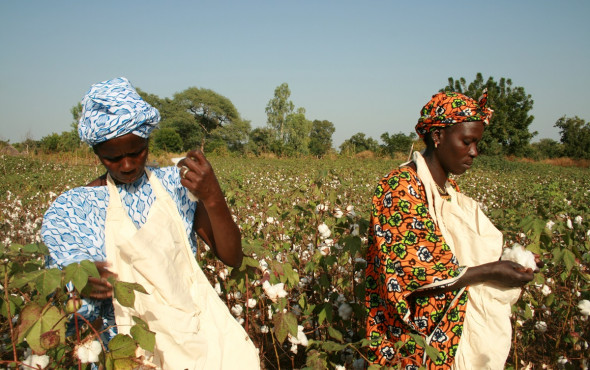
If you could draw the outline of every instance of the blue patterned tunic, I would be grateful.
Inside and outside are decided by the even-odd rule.
[[[41,233],[43,241],[51,253],[46,262],[48,267],[63,267],[82,260],[101,261],[106,260],[105,243],[105,231],[106,213],[109,202],[109,192],[105,185],[95,187],[80,187],[72,189],[60,195],[45,213]],[[196,253],[196,235],[191,231],[197,203],[188,199],[188,190],[180,184],[179,169],[174,166],[161,168],[149,168],[156,176],[176,204],[184,224],[193,252]],[[140,228],[145,222],[155,197],[146,175],[132,184],[117,185],[123,205],[136,227]],[[83,304],[79,311],[86,319],[92,322],[99,317],[103,318],[104,328],[115,325],[112,300],[102,300],[84,299]],[[102,337],[107,342],[116,332],[111,330]]]

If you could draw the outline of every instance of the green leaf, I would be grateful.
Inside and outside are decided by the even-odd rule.
[[[343,336],[341,332],[331,326],[328,326],[328,334],[333,338],[341,342],[343,342]]]
[[[40,293],[44,297],[54,292],[56,288],[60,287],[62,280],[62,271],[57,268],[53,268],[46,270],[41,270],[42,272],[35,280],[35,284]]]
[[[54,306],[48,306],[43,311],[36,321],[30,326],[29,330],[22,335],[26,339],[27,343],[36,354],[45,354],[47,348],[43,345],[54,347],[61,343],[65,343],[65,326],[66,322],[64,313]],[[33,315],[38,312],[38,308],[32,308],[29,314]],[[21,336],[20,331],[19,333],[19,339]]]
[[[563,260],[565,264],[566,268],[568,272],[576,265],[576,262],[574,253],[569,250],[563,250]]]
[[[78,292],[82,292],[86,285],[88,281],[89,276],[99,277],[95,264],[89,261],[83,261],[79,263],[73,263],[69,265],[64,269],[65,273],[65,281],[72,282],[77,290]]]
[[[332,341],[325,341],[322,343],[322,347],[325,351],[330,352],[336,352],[341,351],[347,347],[347,345],[346,344],[342,344]]]
[[[151,331],[146,327],[144,327],[145,323],[140,319],[141,323],[131,327],[130,332],[131,335],[139,345],[142,348],[153,353],[155,345],[155,333]],[[136,319],[134,316],[134,320]]]
[[[118,300],[120,304],[126,307],[133,307],[134,305],[135,295],[134,290],[142,293],[147,294],[145,290],[140,284],[127,282],[113,281],[114,293],[114,297]]]
[[[37,270],[35,271],[29,272],[17,275],[12,282],[11,281],[10,287],[15,289],[19,289],[26,285],[26,284],[34,282],[40,275],[44,273],[44,271],[42,270]]]
[[[109,342],[108,346],[110,350],[111,355],[114,360],[124,358],[135,357],[135,352],[137,347],[136,343],[133,338],[127,335],[122,334],[118,334]]]
[[[296,338],[298,330],[297,319],[295,315],[290,312],[285,313],[281,313],[275,314],[273,318],[274,326],[274,332],[277,339],[281,344],[283,343],[289,333]]]
[[[324,303],[318,314],[318,323],[321,325],[327,319],[328,323],[332,323],[333,315],[333,309],[331,304],[329,303]]]
[[[19,322],[17,328],[17,340],[19,344],[24,341],[26,335],[41,315],[42,311],[42,307],[35,302],[31,302],[24,307],[20,314],[19,318]]]

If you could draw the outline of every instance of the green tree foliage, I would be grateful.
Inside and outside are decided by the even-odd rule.
[[[399,152],[408,153],[412,147],[413,142],[417,137],[416,133],[410,133],[408,136],[400,132],[399,133],[390,135],[386,132],[381,135],[381,139],[384,144],[380,146],[384,152],[392,156]]]
[[[152,138],[154,142],[154,149],[177,153],[183,151],[183,143],[182,139],[176,130],[170,127],[167,127],[156,130],[152,133]]]
[[[278,143],[275,137],[275,132],[273,128],[267,127],[259,128],[254,129],[250,132],[248,146],[247,144],[248,151],[258,155],[265,153],[275,152],[273,150]]]
[[[530,94],[526,94],[524,87],[513,87],[511,79],[501,78],[497,82],[491,76],[485,82],[481,73],[477,73],[475,80],[468,85],[462,76],[458,81],[449,76],[448,85],[440,91],[454,91],[462,93],[475,99],[479,99],[484,88],[488,87],[488,104],[494,111],[491,123],[486,129],[479,148],[482,153],[491,154],[501,154],[521,156],[525,154],[530,141],[538,132],[529,132],[529,127],[535,117],[529,114],[533,106],[533,101]]]
[[[590,123],[585,122],[584,120],[576,116],[574,118],[563,116],[555,124],[554,126],[560,129],[561,142],[563,145],[563,154],[566,156],[577,159],[590,159]]]
[[[305,155],[309,154],[310,135],[312,126],[312,122],[306,119],[305,114],[305,109],[301,108],[298,108],[297,113],[288,114],[285,125],[284,136],[284,149],[282,154],[290,156]]]
[[[335,128],[333,123],[327,120],[314,120],[311,127],[309,147],[309,152],[313,155],[320,157],[328,153],[332,148],[332,136],[335,131]]]
[[[366,137],[364,133],[357,133],[352,136],[348,139],[343,142],[340,146],[340,150],[342,154],[351,155],[365,151],[371,151],[376,152],[379,150],[379,146],[378,142],[374,139],[370,137]]]
[[[267,124],[274,129],[277,135],[278,139],[284,142],[285,140],[285,128],[287,121],[287,117],[294,112],[294,106],[293,102],[289,100],[291,92],[287,83],[283,83],[275,89],[273,98],[269,101],[265,110],[267,114]]]
[[[212,132],[210,141],[215,143],[214,147],[205,146],[208,152],[221,146],[230,151],[230,152],[245,153],[247,147],[249,136],[251,129],[251,122],[248,120],[243,120],[236,120],[224,126],[217,128]]]
[[[205,140],[211,135],[212,131],[216,129],[239,119],[239,113],[231,101],[227,98],[209,89],[192,87],[174,95],[174,104],[181,108],[186,112],[190,113],[194,123],[199,127],[202,132],[201,141],[201,149],[204,149]],[[185,122],[184,117],[181,121]]]
[[[531,155],[533,159],[537,159],[557,158],[563,156],[563,145],[555,140],[547,138],[543,138],[538,142],[531,144]]]

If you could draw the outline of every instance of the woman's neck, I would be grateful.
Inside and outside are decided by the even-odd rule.
[[[423,155],[424,159],[435,182],[443,189],[448,178],[448,172],[444,170],[440,162],[432,150],[427,149]]]

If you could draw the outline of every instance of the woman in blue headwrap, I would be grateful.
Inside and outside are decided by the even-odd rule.
[[[103,319],[104,340],[108,341],[116,332],[128,333],[135,315],[142,318],[157,335],[153,362],[161,368],[211,369],[216,368],[259,368],[259,360],[256,348],[215,292],[196,262],[196,235],[202,238],[223,262],[234,267],[240,267],[243,256],[239,229],[233,220],[211,165],[200,151],[192,151],[176,166],[160,168],[147,167],[148,137],[160,120],[159,112],[140,97],[126,78],[118,78],[93,85],[82,101],[83,109],[78,128],[80,138],[91,146],[106,169],[106,174],[85,186],[72,189],[59,196],[44,215],[42,237],[50,252],[48,265],[61,267],[84,260],[94,261],[102,277],[90,279],[80,312],[90,321]],[[141,284],[149,294],[137,294],[134,309],[121,306],[112,296],[112,286],[106,279],[115,275],[119,280]]]

